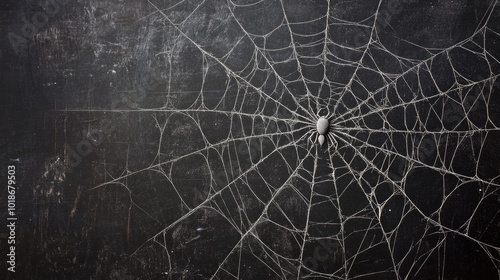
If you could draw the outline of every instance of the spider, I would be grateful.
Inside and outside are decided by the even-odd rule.
[[[310,131],[311,134],[308,139],[314,144],[318,143],[321,147],[323,145],[326,139],[328,139],[335,148],[337,146],[337,142],[333,136],[333,133],[329,133],[332,129],[332,127],[330,123],[329,116],[320,116],[317,113],[315,118],[316,124],[315,128]]]

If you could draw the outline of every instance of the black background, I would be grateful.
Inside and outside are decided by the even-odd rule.
[[[324,279],[499,279],[500,222],[499,89],[497,77],[500,73],[500,7],[496,1],[330,1],[266,1],[244,6],[244,1],[199,1],[65,0],[50,14],[39,1],[3,1],[0,5],[0,126],[1,176],[6,179],[7,165],[16,164],[17,190],[16,274],[8,273],[5,260],[8,233],[3,225],[0,231],[2,262],[0,274],[12,279],[295,279],[299,278]],[[306,141],[315,124],[311,114],[325,114],[328,108],[336,121],[330,131],[338,143],[319,147]],[[7,218],[7,193],[3,187],[0,194],[2,226]],[[25,28],[37,14],[49,15],[32,33]],[[325,33],[327,10],[330,22]]]

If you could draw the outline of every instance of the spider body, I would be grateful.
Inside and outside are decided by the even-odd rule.
[[[323,117],[320,117],[317,121],[316,125],[316,129],[318,134],[318,138],[317,140],[321,147],[323,145],[325,140],[325,136],[328,132],[330,123],[329,124],[329,120]]]
[[[311,132],[311,136],[310,134],[309,140],[314,143],[318,143],[321,146],[325,143],[326,139],[329,139],[332,145],[336,146],[338,144],[337,143],[333,136],[329,133],[330,131],[330,122],[328,118],[329,117],[317,116],[315,128]]]
[[[328,119],[327,119],[324,117],[320,117],[317,121],[316,125],[317,133],[320,135],[326,135],[327,132],[328,134],[330,124]]]

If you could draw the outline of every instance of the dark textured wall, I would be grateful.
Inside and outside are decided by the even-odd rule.
[[[500,5],[495,1],[419,1],[415,0],[347,1],[232,1],[33,0],[27,1],[3,1],[0,5],[0,172],[4,186],[0,191],[1,279],[500,279],[500,150],[499,139],[500,111]],[[331,121],[325,145],[317,145],[316,121],[322,115]],[[7,225],[15,219],[15,273],[9,271],[10,231]],[[15,207],[9,207],[9,187],[15,185]],[[8,166],[15,166],[15,180],[8,182]]]

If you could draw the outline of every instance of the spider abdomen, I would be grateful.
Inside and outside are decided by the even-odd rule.
[[[321,147],[324,143],[325,141],[325,136],[323,135],[319,135],[318,137],[318,141]]]
[[[328,133],[330,122],[329,124],[329,120],[323,117],[320,117],[317,122],[316,127],[317,131],[319,135],[325,135]]]

